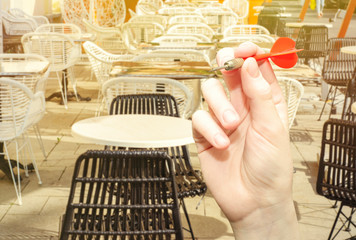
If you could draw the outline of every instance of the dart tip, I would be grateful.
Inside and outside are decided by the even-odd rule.
[[[225,66],[221,66],[219,67],[213,68],[209,71],[212,72],[217,71],[225,68]]]

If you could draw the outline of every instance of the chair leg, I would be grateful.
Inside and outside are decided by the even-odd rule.
[[[17,182],[13,171],[13,170],[10,158],[8,151],[6,142],[4,142],[4,148],[5,154],[8,160],[9,168],[11,173],[12,179],[17,197],[19,206],[20,205],[22,205],[21,186],[20,165],[19,167],[19,164],[18,143],[16,139],[15,138],[16,151],[17,169]]]
[[[329,234],[328,240],[331,240],[332,235],[337,223],[340,216],[341,210],[342,212],[343,203],[341,203],[340,207],[337,214],[331,230]],[[334,239],[341,229],[340,229],[334,237],[333,239]]]
[[[180,200],[185,216],[189,227],[189,230],[185,229],[190,232],[192,239],[195,240],[194,234],[193,231],[189,217],[185,204],[184,200],[182,197]]]
[[[73,89],[74,94],[76,98],[76,101],[79,102],[78,93],[77,94],[76,84],[77,82],[75,76],[74,67],[70,67],[68,70],[67,79],[69,78],[70,81]]]
[[[63,81],[63,83],[65,84],[63,87],[62,82],[62,78],[66,77],[63,75],[66,73],[62,72],[62,74],[59,74],[59,72],[56,72],[59,85],[60,89],[63,102],[64,105],[66,109],[68,109],[67,102],[66,85],[66,81]]]
[[[27,141],[23,144],[26,144],[27,150],[29,153],[31,160],[32,158],[32,163],[36,174],[38,179],[38,184],[42,184],[41,178],[38,170],[37,165],[32,148],[32,146],[27,134],[25,132],[24,136],[24,140]]]
[[[47,160],[47,155],[45,151],[44,145],[42,139],[41,134],[39,129],[38,124],[36,124],[33,126],[36,137],[41,149],[43,156],[44,156],[44,160]]]
[[[332,112],[335,105],[334,102],[335,104],[335,99],[337,92],[338,88],[336,87],[335,86],[334,94],[331,105],[331,108],[329,114],[329,119],[331,116]]]
[[[333,89],[333,86],[331,86],[328,93],[326,98],[324,102],[324,104],[322,108],[321,112],[319,116],[318,121],[320,121],[322,116],[323,112],[328,100],[329,100],[329,97]]]
[[[329,235],[328,240],[335,239],[336,237],[343,228],[345,226],[346,226],[345,231],[350,231],[350,229],[351,223],[355,228],[356,226],[352,221],[352,216],[355,212],[355,209],[353,208],[352,207],[350,215],[349,217],[345,215],[342,211],[344,205],[341,201],[341,204],[336,217],[332,228]],[[335,235],[333,237],[332,235],[337,223],[339,218],[340,218],[340,214],[344,216],[346,218],[346,222],[345,220],[342,225]],[[347,223],[347,227],[346,225]]]

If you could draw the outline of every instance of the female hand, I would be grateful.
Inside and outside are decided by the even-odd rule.
[[[226,95],[222,85],[217,79],[210,79],[203,84],[202,91],[210,111],[197,111],[193,116],[193,131],[204,178],[210,191],[225,214],[230,221],[236,238],[241,239],[298,239],[297,223],[292,198],[292,176],[293,170],[289,142],[287,107],[270,63],[266,60],[258,65],[253,58],[248,58],[240,69],[229,71],[222,70],[224,79],[230,93],[230,100]],[[247,42],[234,49],[228,48],[220,50],[217,56],[217,61],[220,67],[228,60],[238,57],[248,57],[264,53],[257,45]]]

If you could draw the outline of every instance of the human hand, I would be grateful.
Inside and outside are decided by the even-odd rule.
[[[235,233],[236,238],[247,239],[258,239],[262,236],[266,239],[293,239],[296,231],[291,231],[291,224],[297,230],[295,214],[292,198],[292,176],[293,170],[289,142],[287,107],[270,63],[266,60],[258,65],[253,58],[248,58],[240,69],[229,71],[222,70],[225,82],[230,94],[230,101],[226,96],[222,85],[217,79],[210,79],[203,84],[202,91],[205,99],[209,106],[209,113],[204,111],[197,111],[193,116],[193,129],[199,157],[204,178],[210,191],[229,220]],[[248,57],[264,53],[261,49],[251,43],[245,43],[234,49],[228,48],[220,50],[217,56],[217,61],[220,67],[228,60],[238,57]],[[282,227],[294,235],[283,236],[279,238]],[[289,223],[285,227],[284,223]]]

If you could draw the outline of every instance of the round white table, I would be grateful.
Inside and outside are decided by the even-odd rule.
[[[184,119],[175,117],[152,115],[110,115],[85,119],[77,122],[72,127],[72,134],[74,137],[87,143],[92,143],[104,145],[139,148],[153,148],[177,146],[189,144],[194,142],[192,135],[192,125],[191,121]]]
[[[340,50],[341,52],[346,53],[352,54],[356,54],[356,46],[349,46],[345,47],[342,47]]]

